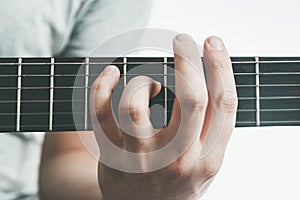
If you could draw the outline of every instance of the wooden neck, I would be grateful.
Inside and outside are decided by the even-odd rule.
[[[174,97],[172,90],[174,86],[173,58],[136,58],[13,58],[0,58],[0,132],[16,132],[59,131],[92,130],[89,112],[89,94],[92,83],[105,66],[111,63],[119,67],[121,74],[121,80],[114,93],[115,97],[113,101],[117,100],[122,89],[133,76],[140,75],[147,75],[161,82],[164,87],[156,98],[151,100],[151,104],[160,104],[163,108],[154,111],[160,113],[157,118],[152,120],[156,128],[166,126],[170,118],[170,113]],[[300,126],[300,58],[294,57],[287,58],[249,57],[233,57],[232,59],[239,100],[236,127],[263,126]]]

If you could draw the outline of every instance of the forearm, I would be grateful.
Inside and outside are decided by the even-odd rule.
[[[41,200],[54,199],[58,200],[63,199],[70,199],[75,200],[79,199],[96,200],[94,199],[100,200],[102,199],[100,190],[98,185],[97,178],[97,163],[88,153],[80,151],[72,151],[74,152],[69,152],[42,162],[40,170],[40,178],[39,182],[40,196]]]
[[[95,159],[89,154],[81,143],[77,132],[61,132],[59,133],[47,133],[45,139],[42,154],[39,178],[39,192],[41,200],[53,200],[70,199],[75,200],[79,199],[96,200],[102,199],[97,179],[97,160]],[[85,134],[93,134],[93,132],[85,132]]]

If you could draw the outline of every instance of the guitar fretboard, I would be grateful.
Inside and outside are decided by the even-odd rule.
[[[89,109],[89,96],[92,83],[108,64],[115,64],[121,71],[121,80],[114,92],[114,99],[116,105],[122,90],[131,78],[138,75],[147,75],[162,83],[163,87],[159,95],[151,100],[151,105],[161,105],[151,107],[155,117],[151,119],[155,127],[159,128],[167,125],[170,117],[174,96],[172,89],[175,85],[174,76],[174,67],[173,58],[136,58],[131,57],[127,58],[9,58],[0,58],[0,132],[19,132],[92,130]],[[239,102],[236,125],[238,127],[263,126],[300,126],[300,58],[294,57],[233,57],[232,61]]]

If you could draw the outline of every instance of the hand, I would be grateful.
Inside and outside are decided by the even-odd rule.
[[[157,200],[180,199],[198,199],[210,184],[213,178],[220,169],[226,147],[235,124],[237,104],[237,97],[231,62],[227,52],[221,40],[216,37],[211,37],[206,40],[204,46],[204,58],[205,76],[202,67],[201,58],[195,42],[188,35],[180,34],[174,40],[174,50],[176,99],[174,103],[170,122],[168,126],[156,133],[149,119],[149,98],[153,97],[158,94],[161,88],[159,83],[148,77],[141,76],[133,78],[126,87],[122,95],[119,106],[119,126],[116,122],[112,111],[111,100],[112,91],[119,81],[120,73],[116,67],[110,66],[97,78],[92,87],[91,100],[91,109],[95,111],[92,117],[94,132],[101,150],[101,157],[127,169],[135,169],[139,173],[127,172],[112,168],[99,161],[98,170],[98,180],[104,199],[117,200],[153,199]],[[120,148],[139,155],[134,161],[125,154],[118,154],[105,144],[103,134],[115,145]],[[163,155],[154,158],[145,156],[148,153],[159,150],[173,141],[177,135],[181,137],[176,143],[175,147]],[[170,158],[174,161],[156,170],[152,170],[160,163]]]

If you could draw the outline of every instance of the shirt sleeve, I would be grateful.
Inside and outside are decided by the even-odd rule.
[[[79,56],[83,57],[88,56],[89,52],[95,48],[98,45],[115,35],[126,31],[145,27],[149,18],[152,4],[152,0],[94,0],[89,4],[88,9],[79,13],[75,20],[74,27],[65,47],[60,56]]]

